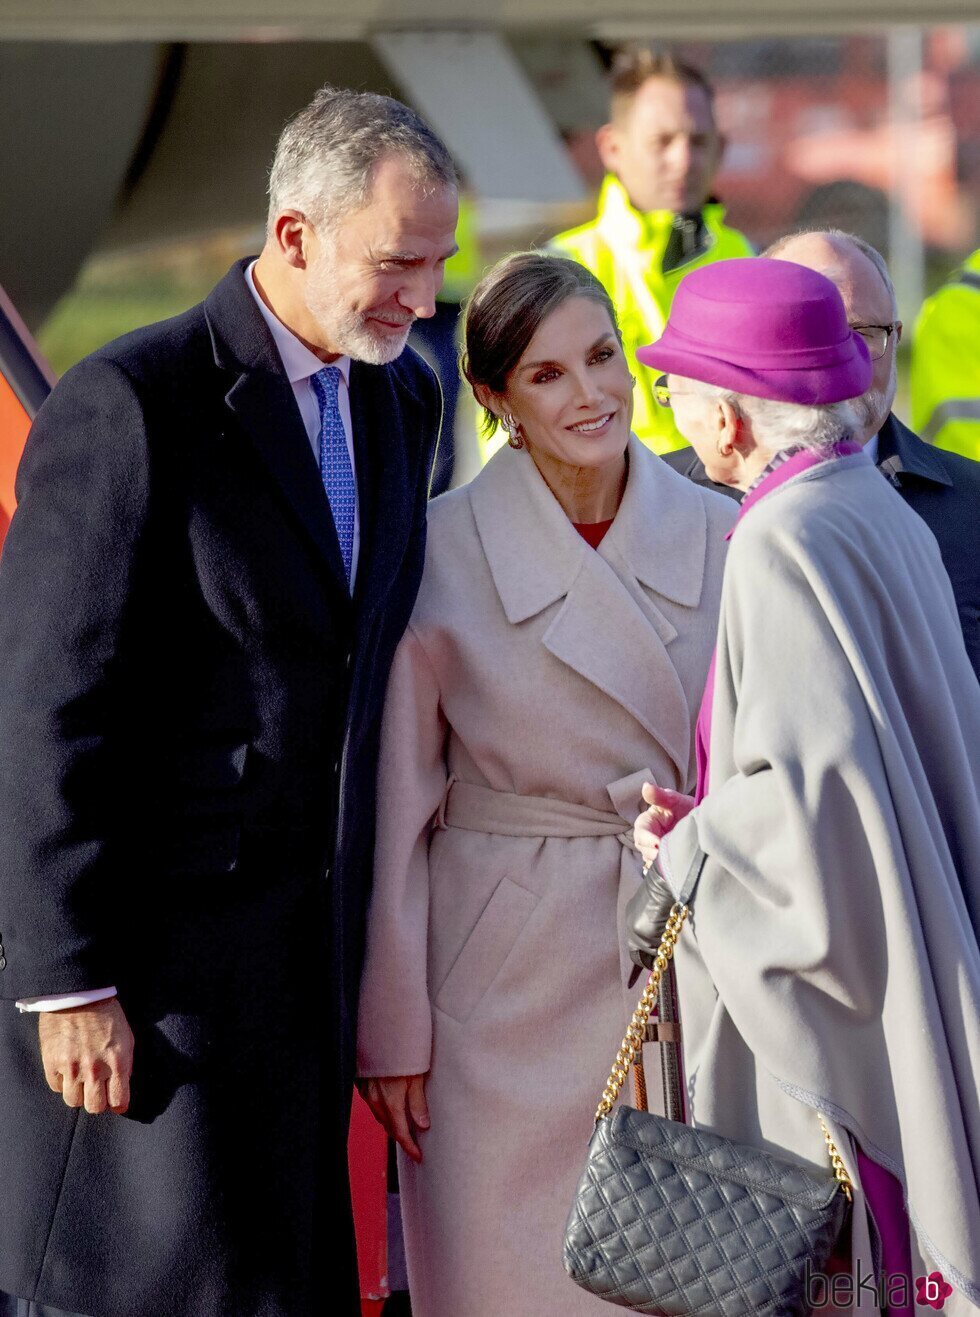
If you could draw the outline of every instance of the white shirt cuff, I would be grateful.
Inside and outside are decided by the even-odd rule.
[[[21,1013],[64,1010],[101,1001],[117,995],[115,986],[101,989],[89,990],[75,994],[60,996],[44,996],[21,999],[16,1001],[16,1007]]]

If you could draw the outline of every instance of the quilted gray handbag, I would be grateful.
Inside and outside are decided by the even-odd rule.
[[[574,1282],[605,1301],[656,1317],[750,1317],[793,1317],[807,1313],[804,1271],[823,1272],[844,1222],[852,1191],[847,1172],[821,1118],[833,1170],[822,1175],[758,1149],[628,1106],[613,1107],[646,1038],[649,1019],[688,909],[678,903],[671,912],[648,984],[633,1016],[600,1102],[587,1162],[565,1232],[564,1265]]]

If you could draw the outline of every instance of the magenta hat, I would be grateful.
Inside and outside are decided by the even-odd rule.
[[[826,404],[858,397],[871,386],[872,366],[866,342],[848,326],[844,305],[836,286],[822,274],[789,261],[752,257],[718,261],[687,273],[678,286],[664,332],[654,344],[637,349],[636,358],[646,366],[760,398],[803,404]]]

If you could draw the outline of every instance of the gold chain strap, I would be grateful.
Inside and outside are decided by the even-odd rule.
[[[830,1157],[831,1162],[836,1178],[841,1189],[848,1201],[852,1202],[852,1183],[828,1128],[824,1121],[823,1117],[818,1114],[818,1116]]]
[[[608,1115],[612,1109],[628,1076],[630,1068],[641,1051],[649,1019],[658,997],[661,979],[670,961],[683,923],[688,913],[688,907],[675,904],[671,909],[648,983],[635,1010],[612,1068],[595,1115],[596,1122]]]
[[[641,1052],[650,1016],[658,997],[661,980],[673,955],[680,932],[689,912],[688,906],[675,903],[670,912],[648,982],[635,1009],[608,1078],[595,1114],[596,1122],[608,1116],[616,1102],[633,1066]],[[822,1116],[818,1116],[838,1184],[848,1201],[852,1200],[852,1182]]]

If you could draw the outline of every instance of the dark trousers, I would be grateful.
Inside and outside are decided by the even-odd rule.
[[[0,1317],[80,1317],[76,1314],[69,1314],[49,1306],[36,1304],[32,1301],[18,1298],[0,1292]]]

